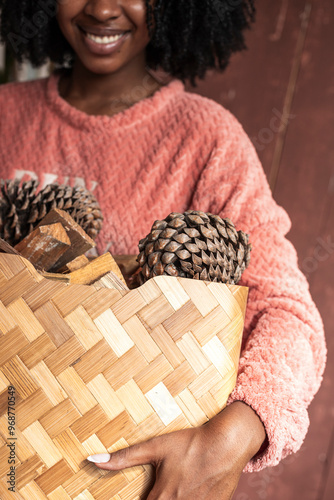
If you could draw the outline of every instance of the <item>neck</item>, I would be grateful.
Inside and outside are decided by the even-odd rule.
[[[78,60],[75,60],[72,69],[64,79],[61,89],[61,96],[67,99],[74,99],[79,101],[102,102],[120,102],[132,104],[154,93],[162,84],[155,79],[150,73],[147,67],[143,64],[132,65],[131,67],[122,68],[118,71],[110,74],[97,74],[90,71]]]

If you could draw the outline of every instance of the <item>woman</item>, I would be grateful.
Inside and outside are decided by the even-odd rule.
[[[173,211],[182,212],[191,208],[230,218],[238,228],[248,233],[253,247],[250,265],[239,284],[250,287],[244,340],[237,384],[229,399],[227,408],[203,426],[167,434],[117,452],[89,457],[99,468],[115,470],[151,462],[156,468],[156,480],[148,499],[226,500],[232,497],[242,471],[254,471],[275,464],[301,446],[308,427],[307,407],[320,385],[326,354],[321,318],[309,294],[307,281],[298,268],[296,251],[285,237],[291,224],[286,212],[275,203],[255,150],[239,123],[228,111],[214,101],[185,91],[184,82],[188,79],[194,86],[196,77],[203,78],[209,68],[225,69],[232,52],[245,48],[243,32],[254,18],[253,1],[209,0],[70,0],[54,1],[0,0],[2,12],[1,33],[19,61],[25,56],[36,66],[41,65],[48,56],[62,67],[46,79],[34,82],[8,84],[0,88],[2,146],[0,156],[0,177],[5,178],[37,178],[43,185],[55,181],[72,184],[83,183],[97,195],[106,221],[98,242],[99,253],[109,250],[115,254],[135,254],[139,240],[148,233],[154,219],[162,219]],[[157,79],[150,70],[162,69],[173,78],[167,83]]]

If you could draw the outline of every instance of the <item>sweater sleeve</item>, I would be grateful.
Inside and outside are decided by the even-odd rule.
[[[275,203],[263,169],[253,145],[237,120],[231,115],[228,120],[233,124],[227,135],[221,139],[217,139],[215,148],[198,181],[192,202],[192,208],[230,218],[237,228],[249,234],[252,247],[250,264],[238,284],[249,287],[249,291],[244,331],[244,339],[236,386],[229,398],[227,405],[237,400],[245,402],[257,413],[265,426],[268,446],[246,465],[244,472],[258,471],[268,466],[276,465],[286,456],[297,451],[303,443],[309,424],[307,408],[320,386],[326,360],[326,347],[322,320],[310,294],[307,280],[299,269],[296,249],[285,237],[291,226],[291,221],[284,209]]]

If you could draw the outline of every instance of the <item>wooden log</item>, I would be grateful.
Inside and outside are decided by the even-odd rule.
[[[111,272],[108,273],[92,283],[83,283],[80,281],[89,281],[90,278],[87,279],[87,275],[85,275],[85,279],[80,278],[80,280],[76,277],[74,277],[74,281],[71,281],[71,273],[66,274],[56,273],[41,272],[40,274],[45,278],[70,284],[76,283],[77,284],[82,284],[94,286],[97,289],[106,288],[115,289],[119,291],[130,291],[129,287],[121,281],[115,273]]]
[[[110,264],[111,266],[110,271],[113,272],[126,286],[126,280],[114,257],[110,254],[111,259],[110,260]]]
[[[97,289],[106,288],[115,289],[119,291],[129,290],[128,286],[121,281],[115,273],[109,272],[102,277],[92,283],[79,283],[81,284],[92,285]],[[71,281],[71,273],[66,274],[56,273],[41,272],[41,274],[44,278],[63,282],[69,284],[74,283],[78,284],[78,280],[74,277],[74,281]]]
[[[120,291],[129,290],[124,278],[121,273],[111,254],[109,252],[95,259],[90,261],[87,258],[88,264],[70,273],[63,274],[61,273],[46,273],[48,272],[41,273],[45,278],[64,282],[70,284],[76,284],[93,285],[96,289],[105,288],[112,288]],[[117,274],[113,271],[118,270]]]
[[[56,272],[65,273],[72,272],[82,268],[91,262],[93,262],[97,257],[89,258],[84,255],[82,255],[70,262],[65,266]],[[104,261],[106,262],[109,268],[106,273],[110,271],[117,275],[120,280],[126,283],[126,281],[124,277],[113,256],[107,251],[108,255],[109,253],[108,260]]]
[[[121,271],[124,276],[130,276],[134,274],[138,269],[139,268],[139,264],[136,259],[137,259],[137,255],[113,255],[114,258]]]
[[[80,255],[74,259],[58,270],[59,273],[67,273],[75,271],[81,268],[89,263],[91,261],[84,255]]]
[[[69,274],[71,283],[82,284],[90,284],[95,282],[110,272],[114,272],[115,268],[115,262],[113,258],[109,252],[100,256],[95,259],[85,266]],[[124,277],[122,279],[125,285]],[[121,280],[121,277],[117,275],[120,280]]]
[[[52,268],[59,259],[70,247],[71,242],[64,228],[60,222],[45,226],[39,226],[14,247],[21,255],[28,260],[38,269],[47,271]]]
[[[0,252],[17,255],[20,255],[20,253],[6,241],[0,238]]]
[[[95,242],[87,235],[80,225],[76,223],[72,217],[67,212],[57,209],[53,209],[44,217],[37,227],[53,224],[58,222],[62,224],[66,231],[71,243],[71,245],[65,253],[58,260],[50,271],[55,272],[77,257],[83,254],[92,248],[96,246]]]
[[[141,271],[141,267],[139,267],[137,271],[133,274],[129,276],[127,275],[125,275],[126,282],[129,289],[131,290],[140,286],[141,286],[141,283],[139,279],[139,272]]]
[[[52,280],[59,281],[69,284],[70,284],[70,274],[53,273],[45,272],[40,272],[40,273],[44,278]]]

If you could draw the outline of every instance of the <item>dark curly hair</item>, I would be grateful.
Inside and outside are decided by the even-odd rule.
[[[255,18],[254,0],[157,0],[153,10],[149,0],[145,0],[146,6],[146,20],[150,36],[150,41],[146,48],[146,65],[153,70],[160,68],[174,77],[184,81],[189,78],[192,86],[196,86],[195,77],[203,79],[209,68],[224,70],[228,64],[232,53],[246,49],[243,30],[250,27]],[[5,42],[19,62],[28,59],[35,68],[45,63],[48,59],[61,66],[72,66],[75,53],[63,35],[56,20],[57,0],[0,0],[1,19],[0,26],[0,39]]]

